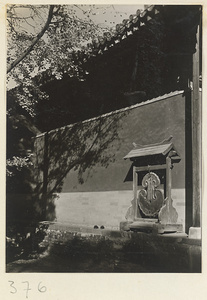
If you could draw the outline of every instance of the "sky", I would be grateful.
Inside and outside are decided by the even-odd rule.
[[[131,14],[136,14],[136,11],[139,9],[143,9],[144,7],[144,5],[108,5],[104,6],[95,6],[100,8],[97,10],[97,14],[93,16],[93,19],[95,23],[100,24],[106,25],[106,24],[111,27],[112,25],[112,27],[117,24],[122,22],[123,19],[127,19]]]
[[[139,8],[140,10],[144,9],[144,5],[66,5],[68,8],[68,12],[75,12],[78,18],[87,19],[87,14],[91,20],[95,23],[100,25],[112,27],[119,23],[122,23],[123,19],[127,19],[131,14],[136,14],[136,12]],[[17,15],[22,18],[25,17],[27,18],[26,22],[23,22],[23,28],[29,31],[38,30],[41,25],[43,24],[47,17],[48,9],[47,5],[41,9],[41,16],[35,16],[35,20],[40,23],[37,27],[38,24],[30,18],[28,18],[31,11],[31,9],[27,9],[25,6],[21,8],[15,8]],[[32,28],[32,24],[36,26],[36,28]]]

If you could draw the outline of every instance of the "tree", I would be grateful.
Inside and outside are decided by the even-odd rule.
[[[97,8],[94,6],[80,6],[74,5],[70,6],[62,5],[8,5],[7,18],[8,25],[7,28],[8,44],[7,61],[8,65],[7,69],[8,79],[8,83],[15,82],[18,86],[15,90],[15,101],[8,99],[8,110],[7,108],[8,125],[10,128],[8,139],[11,139],[11,129],[17,127],[17,119],[19,119],[21,124],[22,116],[26,114],[27,119],[35,116],[35,106],[41,102],[48,102],[49,98],[47,94],[41,90],[39,81],[34,80],[34,76],[41,78],[41,74],[48,73],[60,80],[65,72],[72,76],[77,75],[78,78],[77,68],[73,63],[73,59],[72,55],[73,51],[79,50],[86,46],[95,36],[103,34],[108,28],[96,24],[91,20],[90,16],[96,14],[101,7]],[[27,156],[23,156],[18,153],[9,156],[10,151],[6,151],[8,159],[7,164],[7,174],[12,175],[11,169],[17,168],[19,170],[31,163]],[[17,113],[17,109],[14,109],[15,102],[22,110],[19,118]],[[20,139],[25,137],[18,136]]]
[[[40,72],[52,68],[54,73],[62,70],[63,67],[69,68],[72,61],[72,51],[80,49],[94,38],[105,31],[111,29],[96,24],[90,19],[90,14],[96,14],[95,9],[99,9],[94,6],[90,8],[85,9],[76,5],[68,6],[64,5],[60,6],[48,5],[50,6],[16,5],[9,5],[7,14],[8,28],[8,53],[7,60],[8,64],[7,73],[9,73],[17,66],[22,70],[23,68],[27,78],[34,70]],[[22,76],[17,77],[18,70],[17,67],[14,74],[16,80],[22,82]],[[24,60],[24,64],[21,64],[22,60]]]
[[[53,17],[53,16],[57,15],[59,9],[58,7],[56,11],[54,11],[54,5],[50,5],[48,15],[46,22],[44,26],[41,30],[37,35],[37,36],[32,39],[31,42],[30,46],[18,57],[11,63],[8,65],[7,69],[7,73],[8,73],[32,51],[34,47],[40,39],[44,34],[48,28],[50,24]],[[8,21],[10,25],[10,29],[14,31],[18,38],[18,34],[16,30],[15,29],[15,19],[17,19],[19,17],[12,15],[12,11],[15,9],[12,7],[10,7],[8,11]],[[35,13],[38,15],[38,11],[34,12]],[[30,17],[33,18],[33,16]]]
[[[7,103],[7,208],[7,236],[9,236],[8,243],[8,255],[9,257],[14,249],[19,249],[19,253],[23,252],[27,249],[33,250],[34,242],[30,237],[35,235],[39,229],[39,219],[41,219],[41,212],[35,210],[41,200],[41,194],[43,191],[38,189],[38,184],[33,184],[37,188],[37,192],[34,197],[34,192],[31,187],[31,182],[28,182],[31,175],[30,171],[30,167],[32,163],[30,159],[31,137],[38,133],[38,129],[34,126],[35,108],[37,103],[50,101],[48,95],[42,91],[40,81],[44,80],[44,73],[48,74],[59,79],[66,73],[70,76],[74,76],[79,79],[78,69],[73,60],[73,51],[82,50],[90,42],[109,28],[95,24],[90,17],[98,12],[101,7],[89,6],[39,5],[35,6],[31,5],[8,5],[7,18],[8,25],[7,28],[7,61],[8,89],[12,81],[18,86],[8,92]],[[58,178],[57,189],[61,187],[61,173]],[[85,166],[82,162],[81,167],[82,173]],[[25,205],[20,207],[18,200]],[[14,245],[10,242],[15,239]],[[43,239],[44,233],[41,236]]]

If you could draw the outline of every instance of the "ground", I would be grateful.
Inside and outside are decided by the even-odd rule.
[[[6,272],[22,273],[31,272],[66,273],[84,272],[97,273],[101,272],[108,273],[157,273],[161,272],[176,273],[201,272],[201,246],[199,242],[193,241],[180,237],[166,236],[155,236],[145,233],[131,233],[116,231],[99,230],[95,233],[83,232],[73,232],[50,229],[41,245],[45,250],[41,254],[28,257],[27,259],[22,259],[10,262],[6,265]]]

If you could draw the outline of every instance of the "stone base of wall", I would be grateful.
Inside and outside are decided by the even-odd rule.
[[[55,201],[56,219],[57,222],[84,225],[93,226],[97,225],[98,227],[103,226],[106,228],[115,229],[120,229],[120,222],[125,220],[125,216],[128,208],[131,204],[131,200],[133,199],[133,190],[126,190],[124,191],[91,192],[69,193],[61,193],[59,199]],[[173,205],[176,209],[178,213],[178,223],[182,223],[184,228],[185,221],[185,194],[183,189],[174,190],[172,192],[173,201]]]

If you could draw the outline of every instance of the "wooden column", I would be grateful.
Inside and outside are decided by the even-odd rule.
[[[192,177],[193,183],[192,187],[193,205],[192,210],[193,208],[193,222],[192,227],[201,227],[201,219],[200,221],[201,215],[201,119],[202,115],[201,110],[201,98],[199,94],[199,36],[199,27],[198,25],[197,34],[197,40],[196,51],[193,56],[193,80],[192,103],[192,166],[193,172]]]
[[[167,157],[166,160],[166,166],[167,164],[166,171],[166,189],[167,203],[166,203],[168,215],[169,217],[169,223],[170,221],[170,214],[171,198],[171,190],[172,186],[171,173],[171,161],[170,157]]]
[[[137,189],[138,179],[138,175],[136,171],[136,167],[133,167],[133,183],[134,199],[134,218],[137,218],[138,207],[137,200]]]
[[[193,182],[192,178],[193,174],[192,161],[192,148],[193,150],[192,141],[192,92],[189,88],[185,93],[185,232],[187,233],[189,232],[189,228],[191,227],[193,223],[192,208],[193,204],[192,189],[193,184],[191,183]]]
[[[48,179],[48,161],[49,163],[48,156],[48,132],[46,132],[44,138],[44,153],[43,170],[43,179],[42,196],[42,219],[45,220],[46,220],[46,215],[47,197]]]

